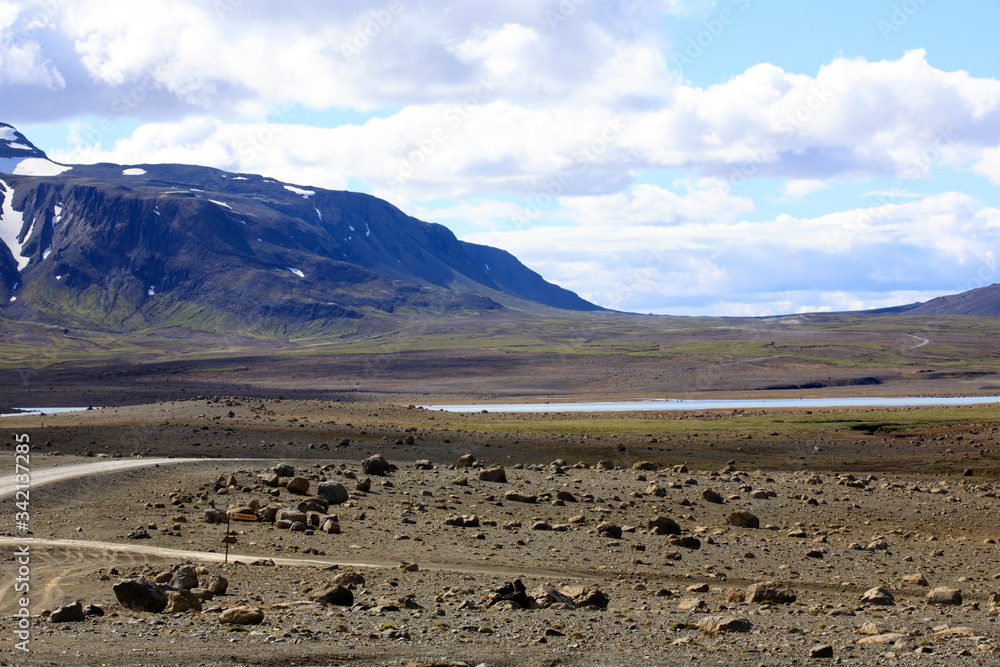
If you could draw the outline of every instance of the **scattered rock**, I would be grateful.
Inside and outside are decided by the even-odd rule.
[[[770,582],[761,582],[750,585],[747,589],[744,600],[746,604],[758,603],[781,604],[789,604],[794,603],[797,599],[797,594],[790,589],[780,588],[778,584]]]
[[[480,481],[500,483],[507,483],[507,478],[505,469],[501,467],[492,467],[480,471],[479,477]]]
[[[206,578],[203,583],[203,587],[213,595],[225,595],[228,589],[228,580],[224,577],[220,575],[214,575]]]
[[[653,471],[658,469],[658,465],[652,462],[648,461],[641,461],[635,463],[632,467],[633,470],[640,471]]]
[[[455,466],[459,468],[463,468],[472,467],[475,463],[475,457],[471,453],[467,453],[459,458]]]
[[[861,602],[866,604],[881,605],[893,605],[895,601],[893,594],[887,589],[883,587],[875,587],[865,592],[861,598]]]
[[[907,584],[912,585],[923,587],[929,587],[929,583],[925,576],[921,572],[916,574],[908,575],[903,578],[903,582]]]
[[[697,624],[698,628],[706,632],[715,633],[747,633],[751,631],[752,625],[748,619],[728,616],[709,616],[700,620]]]
[[[361,465],[363,473],[367,475],[378,476],[385,476],[391,469],[391,465],[381,454],[370,457],[364,460]]]
[[[227,522],[227,517],[226,512],[221,509],[215,508],[210,508],[205,510],[204,515],[204,519],[206,523],[214,524],[225,523]]]
[[[676,535],[681,533],[681,527],[674,519],[662,516],[659,516],[648,521],[649,528],[658,534],[672,534]]]
[[[264,619],[264,614],[261,609],[255,607],[245,606],[239,606],[227,609],[220,614],[219,618],[219,622],[224,624],[243,625],[256,625],[261,623]]]
[[[926,598],[927,604],[942,605],[961,605],[963,601],[962,593],[960,589],[956,589],[944,587],[938,587],[930,591]]]
[[[349,498],[349,494],[345,486],[337,482],[329,481],[324,482],[320,482],[317,487],[316,493],[331,505],[338,505],[346,502]]]
[[[604,536],[616,539],[621,539],[623,532],[621,527],[615,524],[608,522],[602,522],[597,527],[597,534],[600,536]]]
[[[163,614],[181,613],[189,611],[202,612],[201,600],[195,594],[188,590],[167,591],[168,601],[162,612]]]
[[[309,601],[318,602],[325,605],[331,605],[349,607],[353,606],[354,602],[354,594],[347,588],[338,584],[335,584],[311,591],[308,596]]]
[[[699,550],[701,546],[701,541],[693,536],[672,537],[668,542],[672,545],[693,550]]]
[[[82,604],[79,600],[71,604],[58,607],[51,612],[48,620],[53,623],[68,622],[81,622],[86,620],[86,615]]]
[[[275,474],[279,477],[294,477],[295,472],[293,466],[289,464],[276,464],[272,469]]]
[[[168,600],[166,593],[156,584],[148,579],[144,578],[121,580],[113,586],[113,591],[119,603],[132,611],[159,613],[166,607]]]
[[[366,581],[363,575],[355,571],[345,571],[334,576],[330,583],[335,585],[346,586],[364,586]]]
[[[718,504],[723,504],[725,501],[721,494],[711,489],[705,489],[702,493],[702,499],[709,503]]]
[[[834,650],[832,645],[818,645],[811,648],[810,651],[809,657],[813,659],[830,658],[834,658]]]
[[[754,529],[758,529],[760,526],[760,519],[755,515],[746,511],[736,511],[729,515],[726,520],[726,524],[734,526]]]
[[[199,584],[197,574],[195,568],[191,566],[183,566],[176,569],[173,574],[171,581],[171,585],[175,588],[182,590],[186,590],[196,588]]]
[[[308,479],[301,477],[294,477],[289,480],[286,486],[287,490],[291,493],[303,495],[308,494],[310,483]]]

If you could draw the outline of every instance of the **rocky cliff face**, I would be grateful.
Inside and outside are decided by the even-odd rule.
[[[317,326],[346,327],[352,322],[404,313],[431,315],[541,306],[574,310],[599,309],[574,294],[549,283],[502,250],[460,242],[446,227],[413,219],[383,200],[362,194],[293,186],[268,178],[185,165],[56,165],[10,126],[0,125],[0,238],[0,310],[6,317],[39,319],[56,323],[127,329],[181,327],[217,330],[235,326],[268,330]]]

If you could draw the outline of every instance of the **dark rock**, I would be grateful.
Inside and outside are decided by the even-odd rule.
[[[684,536],[680,537],[675,537],[670,539],[669,542],[671,545],[694,550],[699,550],[701,545],[700,540],[692,536]]]
[[[386,459],[381,455],[374,455],[364,460],[361,465],[363,473],[367,475],[380,476],[385,476],[390,470],[390,465]]]
[[[145,578],[118,581],[113,587],[113,591],[120,604],[133,611],[159,613],[166,607],[168,600],[166,592],[155,583]]]
[[[479,480],[483,481],[499,483],[507,483],[507,478],[504,467],[493,467],[480,471]]]
[[[756,529],[760,528],[760,522],[758,516],[746,511],[736,511],[729,515],[726,520],[726,524],[741,527]]]
[[[709,503],[718,504],[723,504],[725,501],[723,497],[717,492],[711,489],[705,489],[702,493],[702,499]]]
[[[81,622],[86,620],[86,615],[82,604],[79,600],[71,604],[58,607],[52,611],[49,617],[49,621],[53,623],[66,622]]]
[[[344,485],[333,481],[327,481],[318,483],[316,491],[317,496],[321,497],[331,505],[338,505],[346,502],[349,498],[349,493]]]
[[[649,520],[648,524],[650,529],[655,531],[659,534],[671,534],[676,535],[681,533],[681,527],[676,521],[670,518],[662,516],[655,517],[657,518]]]
[[[354,594],[347,588],[339,584],[335,584],[311,591],[308,597],[310,601],[319,602],[325,605],[330,605],[350,607],[354,604]]]

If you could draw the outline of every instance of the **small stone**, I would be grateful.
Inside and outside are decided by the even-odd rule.
[[[862,603],[877,605],[893,605],[895,602],[893,594],[887,589],[883,587],[875,587],[865,592],[861,599]]]
[[[782,604],[790,604],[795,602],[797,598],[797,594],[793,591],[789,589],[782,589],[774,582],[761,582],[755,583],[748,587],[744,600],[746,604],[759,603]]]
[[[325,605],[331,605],[349,607],[353,606],[354,602],[354,595],[350,590],[339,584],[332,585],[311,591],[308,596],[309,601],[318,602]]]

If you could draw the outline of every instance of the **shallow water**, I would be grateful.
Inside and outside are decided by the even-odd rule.
[[[92,408],[86,407],[48,407],[44,408],[14,408],[22,412],[14,413],[6,413],[0,414],[0,417],[35,415],[43,415],[61,413],[66,412],[85,411]]]
[[[453,412],[478,412],[484,410],[491,412],[512,412],[531,413],[554,412],[603,412],[744,409],[779,408],[891,407],[960,406],[1000,403],[1000,396],[972,396],[968,397],[851,397],[783,399],[737,399],[703,400],[659,399],[625,402],[544,403],[527,404],[431,405],[421,406],[427,409],[442,410]]]

